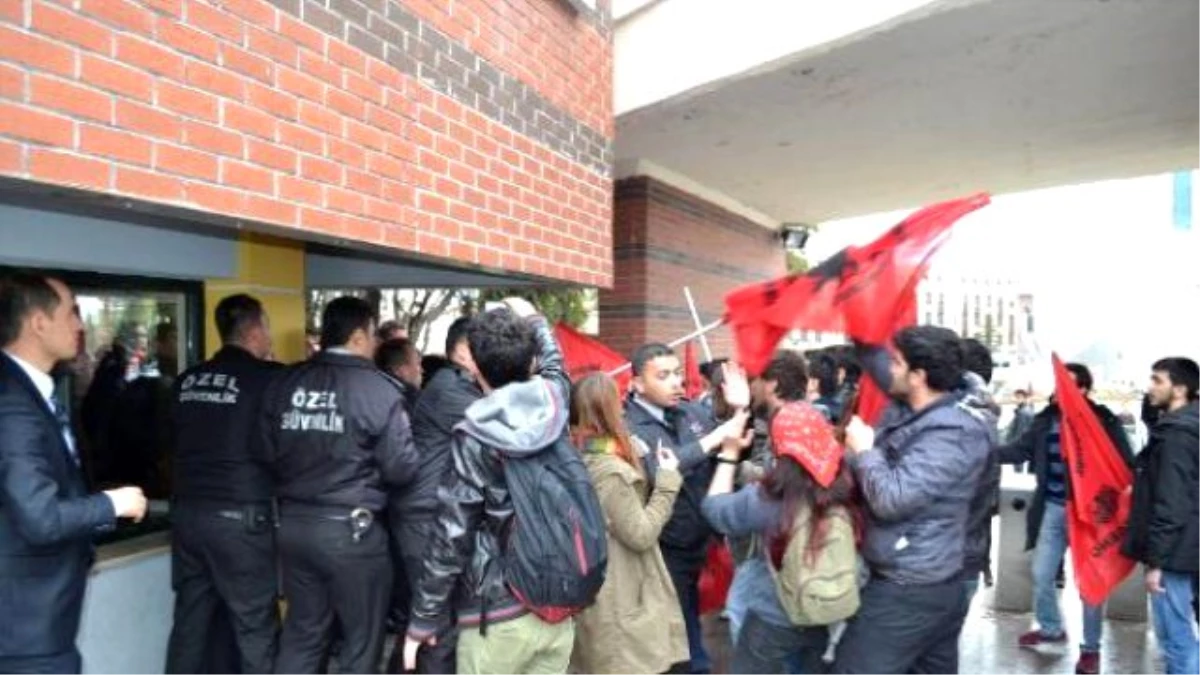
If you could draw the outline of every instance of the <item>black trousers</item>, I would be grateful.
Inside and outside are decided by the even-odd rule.
[[[403,520],[392,524],[392,529],[395,552],[401,557],[407,585],[414,595],[422,575],[425,556],[436,520],[432,517],[426,518]],[[450,615],[444,624],[438,629],[436,646],[423,645],[418,652],[416,673],[423,675],[453,675],[456,671],[456,651],[458,635],[456,617]],[[390,671],[401,672],[403,664],[394,664]],[[403,616],[408,617],[407,606]],[[411,598],[404,601],[411,602]]]
[[[289,515],[285,510],[280,521],[279,537],[284,593],[288,605],[275,667],[277,673],[317,673],[327,650],[331,628],[335,617],[341,630],[342,642],[337,658],[340,672],[369,673],[378,671],[383,646],[385,621],[390,601],[392,570],[386,529],[377,523],[372,525],[358,542],[353,540],[350,523],[306,515]]]
[[[172,584],[176,594],[173,626],[169,642],[166,667],[166,673],[223,672],[230,664],[219,656],[231,654],[235,643],[242,673],[270,673],[273,669],[279,629],[274,534],[268,505],[247,509],[233,504],[227,508],[178,504],[172,511]],[[244,515],[240,521],[231,518],[236,512]]]
[[[730,672],[750,674],[787,674],[786,663],[789,657],[796,656],[802,665],[800,672],[811,674],[823,673],[827,669],[822,660],[828,642],[829,632],[826,627],[815,627],[803,628],[792,626],[778,626],[762,619],[751,609],[738,636]]]
[[[851,621],[838,647],[833,673],[957,673],[959,637],[969,606],[961,581],[957,578],[942,583],[927,585],[901,585],[874,577],[863,590],[860,611]]]

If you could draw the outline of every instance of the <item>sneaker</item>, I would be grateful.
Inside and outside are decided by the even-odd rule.
[[[1035,630],[1026,633],[1020,636],[1018,643],[1020,647],[1028,648],[1037,647],[1043,645],[1058,645],[1067,643],[1067,637],[1065,631],[1056,636],[1047,635],[1039,630]]]
[[[1082,652],[1076,665],[1075,672],[1082,675],[1098,675],[1100,672],[1100,656],[1099,652]]]

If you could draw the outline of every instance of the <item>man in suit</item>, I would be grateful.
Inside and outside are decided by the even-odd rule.
[[[59,280],[31,274],[17,274],[0,281],[0,461],[0,617],[0,672],[79,673],[82,663],[75,644],[89,568],[94,558],[92,536],[113,529],[119,516],[142,520],[147,503],[140,487],[124,487],[99,494],[88,495],[68,419],[54,397],[54,381],[50,374],[56,363],[75,356],[77,334],[81,327],[72,292]]]

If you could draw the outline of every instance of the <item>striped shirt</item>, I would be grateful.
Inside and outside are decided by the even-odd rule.
[[[1046,499],[1057,504],[1064,504],[1066,500],[1066,465],[1061,451],[1060,422],[1056,416],[1047,435],[1047,462]]]

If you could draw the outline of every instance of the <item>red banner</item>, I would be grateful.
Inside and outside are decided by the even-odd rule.
[[[689,400],[695,400],[702,395],[707,387],[707,383],[700,370],[695,350],[694,341],[686,343],[684,354],[685,378],[685,394]]]
[[[1133,476],[1102,424],[1058,356],[1052,357],[1055,374],[1057,403],[1061,412],[1061,449],[1070,477],[1070,500],[1066,511],[1069,543],[1077,585],[1084,600],[1090,604],[1099,604],[1129,575],[1136,563],[1120,554],[1130,514]]]
[[[554,329],[556,339],[563,354],[568,374],[574,382],[594,372],[610,372],[629,362],[627,358],[592,337],[579,332],[563,323],[558,323]],[[615,377],[621,392],[627,391],[632,374],[628,369]]]
[[[826,332],[840,332],[858,341],[870,344],[884,344],[890,339],[900,320],[908,317],[906,303],[914,303],[916,286],[926,271],[930,258],[946,240],[951,226],[963,216],[988,204],[988,194],[928,206],[911,215],[872,243],[862,247],[847,247],[806,274],[788,276],[768,282],[742,287],[726,296],[726,318],[735,336],[739,361],[752,376],[761,373],[773,355],[780,340],[790,331],[797,328]]]

